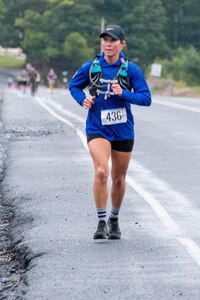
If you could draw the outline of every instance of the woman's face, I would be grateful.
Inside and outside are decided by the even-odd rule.
[[[118,58],[119,54],[120,51],[125,47],[126,43],[125,41],[116,40],[112,37],[108,35],[106,35],[106,36],[102,38],[102,45],[105,56],[105,58]]]

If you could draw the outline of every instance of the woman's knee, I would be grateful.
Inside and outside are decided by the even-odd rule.
[[[115,185],[116,187],[120,187],[124,186],[125,182],[125,176],[123,175],[121,176],[112,176],[112,181],[114,186]]]
[[[101,167],[97,167],[95,171],[95,175],[97,179],[98,180],[102,182],[102,183],[106,183],[108,178],[108,172],[107,168]]]

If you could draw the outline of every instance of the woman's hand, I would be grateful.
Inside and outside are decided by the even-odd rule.
[[[121,87],[118,83],[112,82],[112,89],[115,95],[122,96],[122,93],[123,91]]]
[[[84,108],[89,109],[91,108],[94,103],[94,99],[97,97],[93,96],[88,96],[84,99],[83,106]]]

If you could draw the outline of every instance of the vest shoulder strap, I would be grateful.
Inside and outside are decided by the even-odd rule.
[[[102,71],[99,59],[100,58],[96,57],[92,64],[90,68],[90,72],[91,74],[94,73],[101,73]]]
[[[120,68],[115,78],[119,81],[118,82],[123,89],[131,91],[132,89],[131,82],[130,84],[130,79],[128,75],[128,60],[126,57],[126,60],[123,60]]]
[[[126,77],[128,76],[128,59],[127,59],[123,61],[119,70],[119,73],[118,71],[119,76]]]
[[[98,55],[97,55],[95,59],[91,65],[89,73],[90,81],[89,87],[89,91],[91,95],[97,95],[97,89],[101,88],[102,85],[101,85],[100,81],[102,77],[102,70]],[[116,75],[115,74],[115,79],[117,80],[121,87],[127,90],[131,90],[132,89],[129,78],[128,73],[128,59],[124,60],[123,60],[119,69]]]
[[[97,96],[97,90],[100,86],[100,81],[102,74],[102,70],[98,56],[97,55],[95,59],[92,63],[89,72],[90,83],[88,89],[89,87],[89,91],[90,95],[95,96]]]

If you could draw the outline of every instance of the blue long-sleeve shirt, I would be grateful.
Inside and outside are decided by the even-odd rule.
[[[134,104],[143,106],[147,106],[151,105],[151,95],[147,84],[143,74],[137,65],[129,61],[128,66],[128,74],[131,86],[134,89],[131,91],[123,89],[122,96],[112,95],[105,100],[105,94],[99,94],[94,100],[95,104],[88,110],[88,114],[86,122],[86,134],[102,134],[107,139],[111,141],[116,140],[122,141],[125,140],[130,140],[134,139],[134,119],[131,110],[131,104]],[[77,71],[69,83],[69,89],[74,99],[81,105],[86,97],[84,89],[90,84],[89,72],[93,61],[88,61]],[[118,61],[113,64],[109,64],[104,58],[104,52],[99,56],[99,60],[101,67],[104,80],[105,79],[114,79],[121,65],[121,58],[125,58],[122,52]]]

